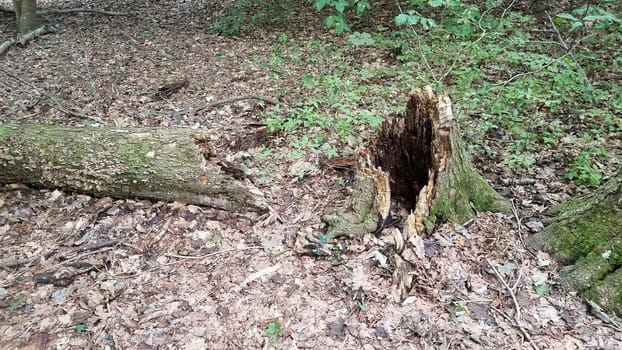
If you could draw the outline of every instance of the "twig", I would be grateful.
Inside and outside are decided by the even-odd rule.
[[[173,218],[172,216],[167,219],[167,220],[160,230],[156,237],[153,239],[152,244],[154,243],[158,243],[162,238],[168,231]]]
[[[439,83],[439,81],[436,77],[436,75],[429,63],[425,54],[422,49],[421,41],[420,37],[416,31],[414,30],[413,26],[410,26],[411,31],[412,31],[417,39],[418,43],[417,42],[417,47],[427,68],[435,82]],[[400,5],[399,1],[396,1],[397,6],[401,15],[402,13],[403,15],[403,11]]]
[[[45,252],[28,258],[18,259],[14,259],[7,261],[1,262],[0,260],[0,268],[7,268],[16,267],[34,262],[35,261],[42,258],[46,259],[55,253],[55,249],[53,249]]]
[[[198,256],[193,256],[189,255],[187,256],[183,255],[165,254],[163,256],[174,258],[183,259],[179,261],[188,260],[196,260],[203,259],[214,256],[228,253],[236,251],[248,250],[257,249],[262,249],[262,246],[248,246],[250,247],[234,248],[221,250],[207,254],[202,255]],[[173,264],[178,262],[168,263]]]
[[[516,296],[512,288],[508,284],[491,262],[487,258],[486,261],[491,268],[494,272],[496,276],[501,282],[507,290],[511,297],[514,304],[515,310],[515,314],[513,318],[517,326],[521,332],[530,343],[534,350],[539,350],[538,346],[534,343],[530,335],[527,331],[521,324],[520,320],[521,318],[521,314],[520,307],[516,298]]]
[[[583,77],[585,84],[592,98],[594,98],[593,89],[588,77],[576,58],[573,51],[575,46],[569,48],[567,44],[562,37],[561,34],[557,28],[548,11],[545,11],[545,15],[546,14],[558,38],[560,43],[565,50],[569,53],[577,68]]]
[[[37,11],[37,14],[57,14],[80,13],[92,13],[99,14],[107,16],[126,16],[130,13],[117,12],[101,10],[94,9],[78,8],[71,8],[69,9],[52,9]]]
[[[522,76],[526,76],[538,73],[554,63],[559,61],[565,57],[569,55],[569,53],[566,53],[558,58],[554,58],[541,67],[535,70],[527,72],[521,73],[519,73],[500,83],[494,84],[494,85],[498,86],[502,86],[504,87],[511,82],[516,79]]]
[[[587,300],[588,305],[590,306],[590,310],[593,315],[598,318],[606,324],[614,329],[618,331],[622,331],[622,327],[619,322],[602,311],[602,309],[599,305],[594,302],[590,300]]]
[[[485,11],[480,17],[479,22],[478,20],[478,25],[482,31],[482,33],[479,38],[474,41],[467,46],[468,48],[472,47],[477,43],[482,40],[488,35],[488,31],[487,31],[481,26],[481,22],[486,13]],[[459,58],[463,58],[457,54],[452,63],[440,80],[442,81],[451,73]],[[500,26],[507,12],[514,4],[518,0],[514,0],[506,7],[505,7],[501,17],[498,22],[497,27],[496,25],[495,30]]]
[[[103,121],[99,118],[94,116],[90,116],[82,113],[73,111],[68,109],[64,107],[59,103],[53,104],[48,102],[49,107],[55,107],[62,112],[66,114],[75,116],[80,118],[93,120],[103,124]],[[18,81],[25,85],[29,86],[38,94],[49,98],[53,98],[53,96],[38,87],[32,83],[28,82],[4,69],[0,68],[0,71],[4,74]]]
[[[248,95],[239,96],[220,100],[215,101],[208,104],[204,106],[195,107],[194,112],[197,112],[217,106],[225,104],[230,104],[239,101],[243,100],[254,99],[269,103],[273,105],[278,105],[279,102],[270,98],[262,96]]]

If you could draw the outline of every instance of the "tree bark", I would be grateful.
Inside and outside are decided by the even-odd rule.
[[[606,310],[613,311],[622,317],[622,171],[620,169],[611,179],[593,193],[575,199],[554,209],[549,213],[554,216],[547,224],[544,230],[534,236],[532,243],[536,248],[547,251],[564,266],[561,270],[562,285],[582,292],[586,298],[599,304]]]
[[[23,34],[30,32],[42,26],[43,22],[37,13],[37,7],[36,0],[13,0],[14,9],[19,30]]]
[[[266,207],[263,198],[244,181],[242,171],[220,159],[216,146],[212,143],[208,134],[193,130],[150,128],[103,128],[21,124],[0,124],[0,183],[18,182],[37,187],[57,188],[100,196],[123,197],[136,197],[167,201],[179,201],[233,211],[254,210],[263,211]]]
[[[452,113],[451,102],[447,96],[435,97],[430,87],[416,90],[409,98],[405,116],[385,121],[368,147],[356,156],[356,178],[353,187],[353,194],[346,206],[336,213],[327,215],[322,218],[328,225],[327,234],[331,237],[360,235],[381,230],[387,221],[396,221],[394,215],[402,208],[411,213],[405,218],[397,218],[403,229],[393,228],[393,234],[397,247],[395,278],[402,296],[406,295],[410,289],[412,280],[409,260],[415,258],[410,241],[412,237],[430,232],[437,224],[448,222],[462,223],[474,217],[477,211],[489,211],[511,212],[511,207],[477,172],[472,165],[462,143],[457,125]],[[325,241],[317,237],[299,235],[296,249],[301,252],[308,250],[318,253],[319,242]]]

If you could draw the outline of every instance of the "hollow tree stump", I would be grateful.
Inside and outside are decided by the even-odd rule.
[[[511,208],[508,202],[492,189],[473,167],[465,150],[452,112],[450,99],[446,96],[435,97],[429,86],[411,93],[404,117],[391,118],[384,122],[368,146],[357,154],[355,167],[356,177],[353,186],[353,194],[346,205],[336,213],[322,217],[328,226],[327,233],[329,237],[347,236],[351,237],[381,230],[391,215],[392,209],[402,208],[411,214],[402,219],[402,227],[394,235],[398,252],[394,277],[403,296],[410,290],[412,279],[408,260],[415,256],[410,249],[409,240],[416,235],[422,235],[432,230],[436,225],[448,221],[462,223],[474,217],[478,211],[491,211],[510,212]],[[298,252],[309,251],[317,252],[321,241],[318,237],[300,235],[297,239]]]

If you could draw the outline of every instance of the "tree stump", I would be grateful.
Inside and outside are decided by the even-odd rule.
[[[579,197],[550,211],[552,218],[546,224],[545,229],[534,236],[532,242],[536,248],[547,251],[564,266],[561,270],[562,285],[578,290],[590,300],[595,302],[607,310],[622,316],[622,173],[620,169],[611,179],[593,193]]]
[[[107,196],[119,198],[135,197],[167,201],[181,201],[225,210],[240,211],[253,210],[262,211],[267,208],[264,198],[248,182],[244,183],[244,172],[225,161],[208,133],[189,129],[76,127],[51,125],[19,124],[0,124],[0,184],[17,182],[36,187],[56,188],[99,196]]]
[[[323,217],[328,226],[327,233],[329,237],[352,236],[381,231],[394,208],[393,215],[402,207],[411,214],[402,219],[394,235],[398,252],[394,277],[403,297],[410,290],[412,279],[408,260],[413,259],[411,239],[430,231],[437,225],[448,221],[462,223],[474,217],[478,211],[489,211],[511,212],[511,206],[477,173],[465,151],[452,111],[450,99],[446,96],[435,97],[430,87],[413,92],[408,101],[405,116],[388,119],[379,128],[377,133],[368,146],[357,154],[355,167],[356,177],[353,186],[353,194],[346,206],[337,212]],[[299,235],[296,250],[317,252],[322,241],[317,237]]]

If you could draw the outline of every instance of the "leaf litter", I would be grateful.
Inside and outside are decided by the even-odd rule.
[[[591,347],[616,350],[622,346],[622,335],[614,319],[560,286],[557,265],[544,253],[531,254],[525,247],[512,217],[485,212],[466,225],[442,225],[432,236],[415,238],[414,285],[407,299],[400,301],[392,282],[390,260],[392,241],[390,232],[340,241],[337,254],[325,257],[301,256],[292,252],[296,233],[322,230],[320,214],[332,211],[346,195],[337,184],[339,174],[320,170],[312,155],[290,162],[263,164],[250,157],[262,151],[261,143],[242,150],[234,147],[236,136],[255,132],[256,112],[266,104],[256,100],[237,101],[233,104],[194,111],[219,99],[250,94],[279,97],[284,104],[295,104],[296,96],[287,93],[287,79],[278,87],[252,57],[268,55],[273,39],[270,31],[260,31],[252,37],[229,38],[212,35],[207,28],[214,14],[223,9],[221,2],[197,1],[150,1],[148,6],[132,2],[82,1],[82,6],[141,14],[136,18],[52,15],[47,18],[60,25],[59,33],[39,38],[26,47],[12,48],[3,59],[3,67],[24,81],[8,78],[0,111],[2,121],[75,124],[84,122],[38,100],[50,95],[106,125],[147,125],[212,129],[233,158],[244,157],[250,170],[272,174],[259,189],[271,200],[271,211],[262,218],[253,213],[230,213],[178,203],[154,203],[146,200],[99,198],[53,190],[37,190],[18,185],[5,185],[0,192],[0,348],[13,349],[55,348],[62,349],[104,348],[135,349],[341,348],[346,349],[553,348],[575,349]],[[545,193],[547,203],[564,201],[568,195],[559,190],[550,193],[538,182],[505,185],[535,214],[525,225],[532,232],[542,229],[540,203],[532,203],[533,192]],[[190,79],[173,94],[153,95],[183,79]],[[284,139],[271,139],[273,147],[284,154],[292,152]],[[69,6],[69,1],[38,1],[41,8]],[[312,17],[306,25],[321,29],[319,19]],[[290,33],[304,40],[310,33]]]

